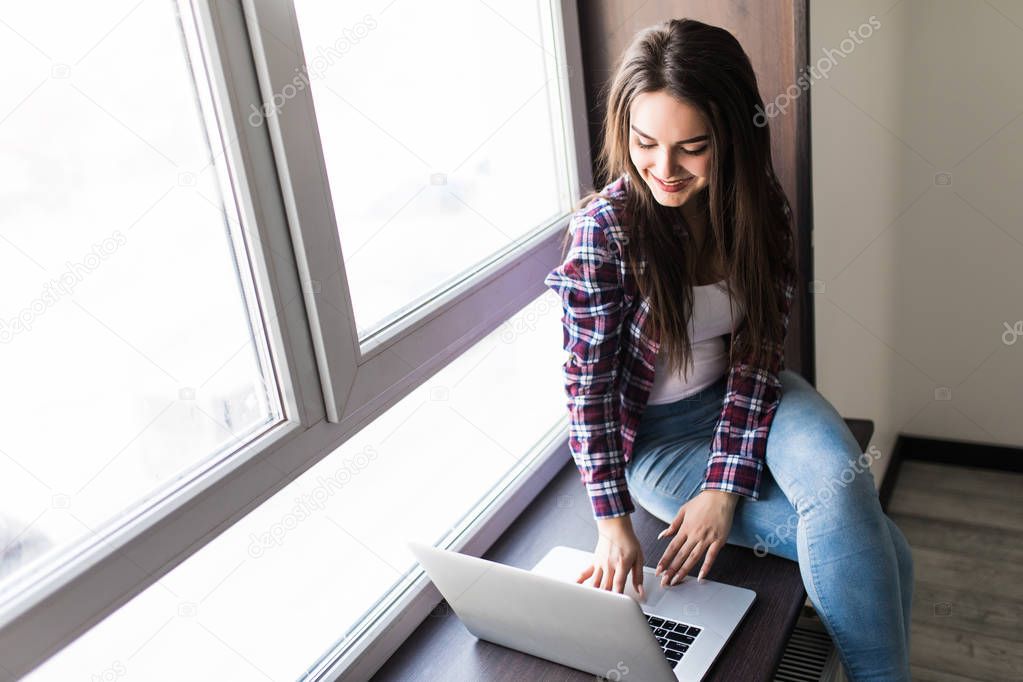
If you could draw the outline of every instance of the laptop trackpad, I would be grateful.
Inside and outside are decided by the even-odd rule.
[[[567,582],[575,583],[580,574],[589,566],[593,556],[592,552],[561,546],[553,548],[538,564],[532,568],[531,572]],[[643,585],[646,597],[642,599],[634,589],[631,572],[623,592],[639,603],[644,611],[656,611],[659,603],[669,593],[669,589],[660,586],[660,577],[654,575],[654,568],[645,567]],[[592,582],[583,584],[591,586]],[[691,576],[687,581],[694,580]]]

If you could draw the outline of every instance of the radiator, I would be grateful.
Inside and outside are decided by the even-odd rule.
[[[773,678],[774,682],[848,682],[831,639],[811,606],[805,606],[789,640],[782,658]]]

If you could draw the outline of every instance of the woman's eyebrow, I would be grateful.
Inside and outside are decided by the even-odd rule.
[[[704,140],[708,138],[708,134],[705,134],[677,142],[676,144],[684,144],[696,142]],[[642,136],[655,141],[655,138],[645,133],[634,126],[635,125],[630,124],[630,126],[634,131]]]

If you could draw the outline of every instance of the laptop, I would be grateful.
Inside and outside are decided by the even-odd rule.
[[[416,542],[407,544],[463,625],[476,637],[611,680],[641,680],[645,682],[698,681],[703,678],[755,600],[755,591],[706,579],[700,584],[693,575],[674,587],[662,588],[653,568],[644,567],[644,599],[634,590],[631,573],[623,594],[575,582],[592,561],[593,552],[556,545],[530,571]]]

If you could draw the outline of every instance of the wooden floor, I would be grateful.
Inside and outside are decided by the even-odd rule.
[[[913,548],[915,585],[912,619],[911,659],[913,679],[925,682],[948,682],[964,680],[1023,680],[1023,474],[908,460],[901,464],[887,513],[899,525]]]

